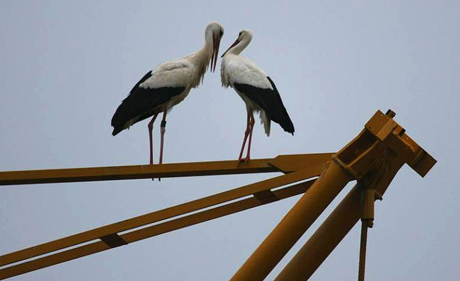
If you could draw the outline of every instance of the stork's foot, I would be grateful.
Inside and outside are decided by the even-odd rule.
[[[153,160],[150,160],[150,164],[149,162],[150,165],[154,165],[153,162]],[[152,178],[152,181],[156,180],[154,179],[156,178]],[[158,178],[159,181],[161,181],[161,178]]]
[[[241,158],[240,157],[238,166],[246,165],[250,160],[250,157],[244,157],[246,158]]]

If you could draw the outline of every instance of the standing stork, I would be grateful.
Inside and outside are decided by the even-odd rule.
[[[287,132],[294,134],[294,126],[284,106],[275,84],[267,74],[249,59],[239,55],[249,44],[252,39],[252,33],[247,30],[242,30],[236,40],[222,56],[221,69],[221,80],[224,87],[232,87],[236,91],[246,104],[247,112],[247,124],[239,157],[239,161],[247,163],[250,159],[250,155],[252,135],[254,124],[254,120],[253,111],[260,112],[260,117],[266,133],[268,137],[270,133],[270,122],[273,121],[277,123]],[[245,146],[248,139],[249,139],[246,158],[242,158]]]
[[[198,87],[203,80],[207,67],[211,61],[210,70],[214,72],[216,65],[220,41],[224,32],[223,28],[219,23],[213,22],[208,24],[205,30],[205,45],[198,51],[187,56],[161,64],[155,69],[148,72],[133,88],[127,98],[125,98],[117,109],[111,121],[113,128],[113,136],[117,135],[121,131],[140,121],[153,116],[148,125],[150,148],[150,164],[153,164],[153,143],[152,134],[153,124],[159,113],[163,113],[161,125],[161,139],[159,163],[162,164],[163,158],[163,147],[167,113],[174,106],[184,100],[192,88]]]

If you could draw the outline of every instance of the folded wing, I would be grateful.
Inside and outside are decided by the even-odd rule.
[[[111,124],[114,128],[113,133],[114,136],[123,130],[128,128],[132,125],[149,117],[161,110],[166,110],[165,106],[172,106],[171,101],[178,97],[179,95],[184,94],[186,90],[190,90],[189,86],[194,78],[193,67],[186,63],[178,61],[173,61],[159,66],[155,71],[149,71],[133,88],[127,98],[125,98],[117,109],[112,119]]]

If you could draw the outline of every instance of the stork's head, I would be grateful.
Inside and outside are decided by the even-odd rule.
[[[210,70],[214,72],[216,67],[218,54],[221,38],[223,37],[224,31],[223,27],[218,23],[216,22],[211,22],[211,23],[207,25],[205,33],[205,38],[207,42],[210,41],[212,42],[213,49],[212,47],[211,61]]]
[[[243,30],[239,33],[238,37],[234,43],[226,50],[222,56],[223,57],[228,53],[234,54],[237,55],[239,54],[248,46],[252,39],[252,35],[251,31],[247,30]]]

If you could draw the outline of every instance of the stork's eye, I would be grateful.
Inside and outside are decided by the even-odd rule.
[[[239,38],[242,34],[242,32],[239,32]]]

